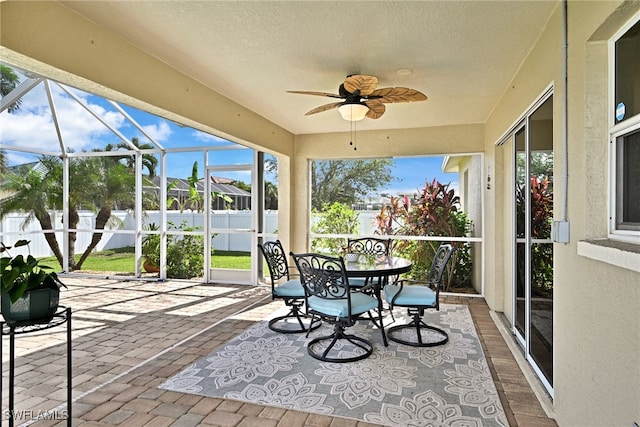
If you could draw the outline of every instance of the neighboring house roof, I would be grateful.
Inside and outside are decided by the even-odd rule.
[[[250,193],[233,185],[234,180],[228,178],[216,177],[212,177],[211,191],[224,194],[231,196],[242,196],[251,197]],[[170,190],[170,192],[178,192],[189,191],[190,186],[188,180],[180,178],[172,178],[168,177],[167,182],[170,186],[174,181],[178,181],[175,187]],[[159,188],[160,181],[160,177],[157,176],[152,179],[155,188]],[[199,192],[203,191],[203,181],[202,179],[198,182],[197,187]]]
[[[9,166],[6,168],[8,173],[4,174],[0,177],[0,185],[5,184],[10,173],[18,173],[22,171],[27,171],[34,170],[44,175],[46,172],[44,165],[41,162],[38,161]],[[6,189],[0,189],[0,200],[7,199],[16,192],[4,190]]]
[[[17,173],[21,171],[35,170],[43,174],[47,172],[43,164],[39,161],[34,162],[24,163],[22,164],[10,166],[7,167],[7,171],[10,173]]]
[[[213,183],[211,186],[211,189],[216,192],[233,196],[245,196],[249,197],[252,195],[246,191],[236,187],[230,184],[217,184]]]

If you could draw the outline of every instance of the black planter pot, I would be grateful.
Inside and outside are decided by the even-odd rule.
[[[23,322],[46,323],[52,319],[58,308],[60,290],[56,287],[41,288],[25,291],[22,297],[12,303],[9,295],[5,294],[1,295],[1,313],[7,323]]]

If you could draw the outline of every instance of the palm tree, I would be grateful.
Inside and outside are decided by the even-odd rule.
[[[121,205],[128,206],[134,203],[135,195],[134,189],[135,185],[135,176],[129,167],[123,164],[104,157],[90,157],[82,160],[79,166],[84,171],[83,178],[85,182],[75,182],[74,185],[92,189],[91,196],[84,195],[79,198],[90,207],[98,210],[95,221],[95,230],[90,243],[74,267],[79,270],[84,262],[101,240],[105,228],[112,216],[112,209],[118,209]]]
[[[15,89],[20,82],[20,79],[13,69],[0,63],[0,97],[5,97]],[[7,166],[6,155],[4,151],[0,149],[0,174],[3,175],[7,173]],[[7,111],[10,113],[17,111],[20,107],[21,99],[18,99],[8,107]]]
[[[198,164],[197,161],[193,163],[192,168],[191,176],[187,177],[187,181],[189,194],[186,199],[182,200],[182,197],[169,197],[167,201],[167,207],[171,206],[176,203],[181,213],[187,208],[200,212],[202,209],[202,205],[204,198],[203,194],[198,191],[198,185],[200,181],[198,173]],[[180,181],[176,180],[167,185],[167,193],[178,185]]]
[[[57,167],[55,160],[43,158],[42,167],[37,169],[32,168],[25,172],[11,173],[7,175],[6,189],[14,194],[0,201],[0,219],[10,212],[21,211],[29,212],[21,226],[26,227],[32,220],[37,220],[43,230],[53,230],[53,224],[48,210],[57,208],[60,200],[62,180],[61,181],[62,171],[61,164],[58,158]],[[45,238],[61,266],[63,263],[62,254],[54,232],[44,232]]]
[[[87,157],[72,159],[69,168],[69,218],[67,226],[71,230],[76,230],[80,218],[79,209],[88,209],[97,210],[95,229],[90,243],[76,264],[75,253],[76,231],[69,231],[69,245],[67,249],[70,270],[80,269],[83,263],[100,241],[105,227],[111,218],[112,209],[131,204],[134,197],[135,176],[127,166],[107,157]],[[23,224],[23,228],[34,219],[38,220],[43,230],[51,230],[53,226],[49,211],[62,208],[63,195],[62,186],[62,162],[58,157],[41,156],[39,167],[26,170],[21,169],[8,175],[5,188],[14,194],[0,201],[0,219],[9,212],[24,211],[29,213]],[[63,266],[63,257],[54,232],[45,232],[45,238],[61,266]]]
[[[6,155],[4,151],[2,150],[0,150],[0,176],[4,176],[7,172],[8,170],[7,166]]]
[[[265,180],[265,192],[264,197],[265,209],[272,210],[278,210],[278,187],[273,183]]]
[[[13,69],[5,65],[0,64],[0,95],[3,97],[7,96],[10,93],[19,85],[20,79]],[[21,100],[22,99],[18,99],[8,107],[8,112],[12,113],[16,111],[20,108]]]
[[[142,166],[147,169],[150,179],[155,177],[157,168],[158,160],[153,154],[142,154]],[[123,160],[129,169],[135,169],[135,156],[131,155],[114,156],[113,159]],[[123,142],[115,145],[109,144],[105,147],[105,151],[116,151],[120,149],[130,150],[131,149],[129,145]],[[132,144],[139,149],[151,149],[156,148],[152,145],[147,143],[140,144],[138,137],[132,137]]]

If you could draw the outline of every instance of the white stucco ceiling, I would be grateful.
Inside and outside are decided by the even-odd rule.
[[[379,87],[402,86],[418,89],[430,98],[419,103],[388,104],[384,116],[376,120],[366,119],[356,125],[360,130],[402,128],[485,122],[551,15],[557,1],[264,1],[95,1],[87,2],[65,1],[65,5],[195,79],[292,132],[298,134],[347,131],[349,124],[341,119],[337,109],[305,117],[304,112],[335,99],[290,93],[286,90],[308,90],[337,93],[339,85],[348,74],[370,74],[379,77]],[[403,69],[412,70],[410,75],[398,74]]]

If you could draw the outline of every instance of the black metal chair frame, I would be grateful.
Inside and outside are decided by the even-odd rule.
[[[359,238],[355,239],[348,239],[347,252],[369,255],[383,255],[388,256],[390,253],[391,239],[370,238]]]
[[[451,244],[441,244],[435,253],[428,277],[427,281],[410,280],[406,279],[398,282],[400,288],[389,303],[392,308],[395,306],[403,307],[407,307],[407,314],[412,317],[412,321],[406,324],[393,326],[387,330],[387,336],[389,340],[406,345],[417,347],[430,347],[445,344],[449,338],[447,332],[440,328],[425,323],[422,318],[426,309],[432,309],[439,310],[439,296],[442,279],[446,266],[452,255],[455,250]],[[435,292],[435,300],[433,304],[423,305],[400,305],[396,304],[397,298],[401,295],[405,285],[411,283],[412,285],[407,286],[427,286]],[[443,337],[435,341],[423,342],[421,330],[426,329],[436,332]],[[400,338],[395,334],[407,329],[415,329],[417,341],[410,341]]]
[[[392,239],[370,238],[357,238],[355,239],[348,239],[347,246],[347,252],[352,253],[373,256],[390,256]],[[363,282],[363,286],[366,287],[370,284],[370,278],[366,278]]]
[[[321,320],[308,316],[302,309],[305,301],[304,290],[300,282],[301,295],[295,297],[282,295],[278,294],[276,288],[282,285],[281,280],[286,278],[286,283],[292,281],[286,254],[280,240],[275,240],[258,244],[269,269],[273,300],[282,299],[290,309],[286,315],[276,317],[270,320],[268,325],[271,330],[281,333],[301,333],[316,329],[321,325]],[[285,322],[293,319],[297,320],[297,327],[285,327],[281,325]]]
[[[339,363],[352,362],[364,359],[370,356],[373,351],[373,344],[367,339],[346,332],[345,329],[354,325],[362,313],[352,313],[352,296],[358,292],[350,287],[343,258],[310,253],[302,254],[291,254],[301,275],[301,280],[306,292],[307,310],[312,314],[333,325],[334,329],[332,334],[314,338],[307,344],[307,351],[310,356],[321,361]],[[329,300],[346,300],[347,314],[342,316],[316,310],[310,307],[308,301],[313,297]],[[340,340],[346,340],[363,351],[364,353],[349,357],[334,357],[329,354]],[[377,308],[377,300],[372,300],[375,304],[372,309]],[[380,325],[382,325],[382,319],[380,314]],[[367,295],[366,298],[375,298]],[[382,332],[384,338],[384,328]]]

